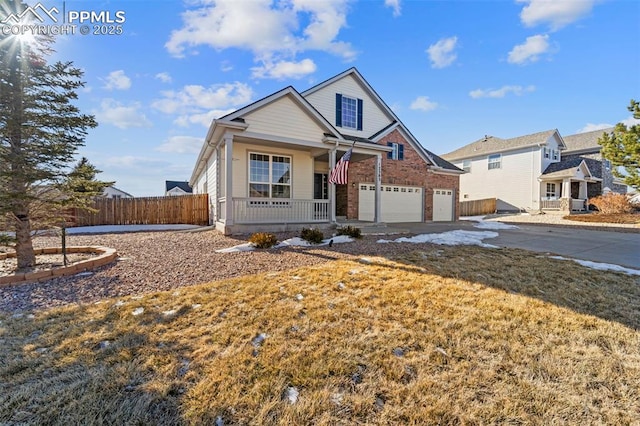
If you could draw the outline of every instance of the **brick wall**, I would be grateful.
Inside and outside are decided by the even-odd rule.
[[[382,159],[382,184],[391,184],[422,187],[425,199],[425,220],[432,221],[433,205],[433,188],[451,189],[455,191],[455,202],[457,207],[459,199],[459,175],[440,175],[427,170],[427,166],[420,156],[402,136],[396,129],[381,141],[380,145],[387,146],[387,142],[394,142],[404,145],[404,160],[389,160],[384,153]],[[375,157],[365,160],[351,163],[349,167],[348,182],[346,186],[347,214],[347,219],[358,219],[358,200],[359,184],[364,182],[371,183],[375,182]],[[458,209],[456,209],[456,221],[458,218]]]

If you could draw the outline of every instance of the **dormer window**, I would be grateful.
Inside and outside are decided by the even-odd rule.
[[[362,130],[363,112],[363,103],[362,99],[353,98],[342,94],[336,94],[336,126],[349,129]]]
[[[559,151],[557,150],[553,150],[553,160],[558,160],[559,158]]]
[[[551,151],[550,149],[545,147],[543,150],[544,150],[544,157],[545,159],[549,159],[550,157],[550,151]]]

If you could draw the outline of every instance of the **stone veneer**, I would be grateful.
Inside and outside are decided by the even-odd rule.
[[[94,253],[98,256],[86,260],[77,262],[67,266],[32,272],[21,273],[5,276],[0,276],[0,286],[28,282],[43,281],[62,276],[67,276],[106,265],[112,262],[117,258],[117,254],[116,250],[111,248],[98,246],[91,246],[81,247],[75,246],[67,248],[67,253]],[[53,248],[46,248],[34,249],[35,255],[50,254],[60,254],[63,250],[57,246]],[[16,253],[1,253],[0,260],[16,257]]]

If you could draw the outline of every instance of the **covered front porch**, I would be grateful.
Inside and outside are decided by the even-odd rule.
[[[375,158],[376,178],[376,200],[374,223],[380,222],[381,214],[380,196],[381,186],[381,158],[390,148],[369,142],[356,142],[329,137],[317,142],[297,140],[269,135],[255,135],[245,133],[227,133],[216,148],[219,167],[216,171],[217,190],[212,215],[216,228],[227,234],[266,231],[286,231],[309,227],[328,228],[336,224],[336,186],[328,183],[330,174],[339,159],[352,147],[351,163]]]
[[[602,179],[594,178],[584,160],[577,165],[569,164],[564,169],[547,171],[540,178],[540,206],[541,210],[552,210],[565,212],[580,211],[586,211],[588,200],[588,185],[597,183]],[[559,162],[555,167],[559,169],[562,165]]]

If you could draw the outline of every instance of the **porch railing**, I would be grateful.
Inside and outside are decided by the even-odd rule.
[[[265,223],[304,223],[325,222],[329,222],[329,200],[304,200],[273,198],[236,198],[234,197],[232,201],[233,205],[233,219],[234,223],[242,224]]]
[[[571,210],[574,211],[581,211],[585,210],[585,199],[572,199],[571,202]]]
[[[561,200],[557,199],[553,200],[541,200],[541,209],[547,209],[552,210],[550,209],[560,210],[561,208]]]

